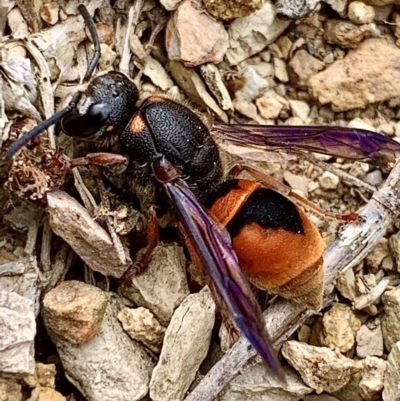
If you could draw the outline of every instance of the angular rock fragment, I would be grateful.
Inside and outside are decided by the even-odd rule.
[[[45,364],[37,362],[35,368],[34,374],[23,378],[24,383],[29,387],[33,388],[39,386],[44,387],[55,388],[56,368],[54,364]]]
[[[325,40],[329,43],[338,45],[344,48],[356,48],[361,41],[373,35],[375,26],[371,24],[357,25],[347,21],[337,20],[328,20],[326,23],[324,32]]]
[[[273,60],[274,68],[274,74],[275,76],[280,82],[285,83],[289,81],[289,78],[285,61],[281,59],[275,57]]]
[[[215,305],[208,288],[199,293],[188,295],[175,312],[165,334],[163,346],[158,363],[153,372],[150,384],[150,396],[153,401],[181,400],[192,382],[201,363],[207,354],[210,343],[211,334],[215,318]]]
[[[172,11],[177,9],[179,5],[183,0],[160,0],[160,2],[168,11]]]
[[[47,293],[43,301],[43,316],[46,322],[46,326],[60,338],[76,345],[86,343],[96,336],[101,326],[108,300],[106,293],[98,288],[82,282],[72,281],[65,281]]]
[[[166,35],[166,45],[168,52],[168,57],[172,60],[179,60],[183,62],[185,66],[192,67],[209,62],[217,64],[221,61],[228,47],[228,35],[222,23],[211,18],[199,8],[195,6],[191,0],[185,0],[179,6],[168,23]]]
[[[338,60],[326,69],[310,78],[309,87],[311,94],[322,104],[331,103],[334,111],[342,111],[365,107],[372,103],[389,99],[400,95],[400,72],[399,67],[400,49],[386,39],[367,39],[355,51],[350,51],[344,59]]]
[[[345,273],[340,275],[336,281],[335,285],[341,294],[341,295],[347,299],[352,300],[356,297],[355,280],[354,270],[352,269],[348,269]]]
[[[295,373],[292,369],[284,368],[284,372],[287,385],[283,386],[273,378],[267,368],[262,363],[249,367],[227,384],[219,395],[220,401],[241,401],[245,400],[280,401],[298,401],[305,395],[310,393],[312,389],[305,385]]]
[[[386,371],[384,381],[384,387],[383,391],[382,396],[383,401],[396,401],[400,399],[400,342],[396,342],[393,346],[389,355],[387,361]]]
[[[330,5],[332,9],[336,11],[341,17],[345,17],[347,13],[347,7],[350,0],[322,0],[326,3]]]
[[[311,55],[305,49],[299,49],[293,56],[290,60],[288,64],[288,71],[290,82],[293,86],[301,88],[307,87],[308,81],[309,78],[325,68],[325,64],[320,60],[316,58]]]
[[[389,351],[391,351],[393,345],[399,341],[400,341],[400,286],[391,291],[387,291],[382,297],[382,301],[384,305],[384,309],[385,313],[382,320],[382,328],[384,344]]]
[[[133,339],[142,343],[151,349],[153,352],[158,353],[160,352],[165,329],[155,318],[148,309],[141,307],[136,309],[126,308],[118,313],[118,318],[122,324],[124,329],[131,337]]]
[[[360,384],[360,394],[364,400],[370,401],[374,401],[380,398],[384,383],[384,377],[386,369],[386,361],[376,357],[369,357],[369,356],[365,359],[362,374],[362,378]]]
[[[395,267],[398,273],[399,271],[400,273],[400,231],[399,231],[393,235],[389,238],[389,246],[395,260]]]
[[[22,391],[22,387],[16,380],[4,378],[0,378],[0,400],[3,401],[21,401],[23,398]]]
[[[81,392],[88,401],[132,401],[141,400],[147,393],[153,363],[150,357],[139,344],[133,341],[129,337],[123,330],[116,316],[123,305],[112,295],[109,300],[99,332],[93,339],[84,344],[76,345],[60,337],[47,326],[46,327],[56,347],[67,377]]]
[[[133,301],[136,305],[144,307],[148,309],[155,315],[162,325],[167,326],[176,308],[189,293],[185,270],[185,259],[183,249],[176,245],[159,245],[153,252],[151,261],[147,269],[141,274],[132,278],[131,283],[124,283],[121,287],[121,291],[124,296]]]
[[[353,361],[325,347],[317,347],[294,341],[287,341],[282,348],[282,354],[289,362],[300,374],[304,382],[319,393],[323,391],[330,392],[337,391],[348,382],[352,374],[356,373],[359,369]]]
[[[35,316],[37,316],[39,312],[39,302],[42,286],[43,277],[37,265],[36,257],[29,256],[17,260],[0,265],[0,291],[9,292],[14,292],[31,301],[34,307]]]
[[[380,267],[381,263],[386,256],[388,256],[389,252],[389,244],[387,239],[385,238],[381,238],[377,244],[367,256],[365,260],[367,264],[371,267],[376,270]]]
[[[74,250],[93,270],[98,271],[104,275],[120,278],[130,266],[132,262],[129,256],[128,249],[124,248],[121,255],[117,252],[111,236],[96,222],[92,218],[84,207],[79,204],[76,200],[64,192],[59,190],[54,190],[46,194],[47,204],[46,210],[49,218],[49,222],[53,232],[63,238]]]
[[[264,49],[269,44],[273,42],[289,25],[290,21],[277,18],[275,7],[271,1],[267,1],[262,8],[247,17],[239,18],[232,22],[228,30],[229,36],[229,48],[225,54],[230,64],[235,65]]]
[[[0,342],[0,373],[11,374],[20,374],[24,375],[33,373],[35,365],[34,356],[34,339],[36,332],[36,322],[33,302],[26,298],[14,292],[0,291],[0,325],[1,329]]]
[[[26,401],[67,401],[67,399],[59,392],[52,388],[48,388],[39,386],[32,390],[31,397]]]
[[[382,356],[383,352],[383,342],[382,329],[380,324],[378,320],[377,321],[373,321],[366,324],[362,325],[360,329],[357,333],[356,342],[357,340],[357,349],[356,347],[357,357],[364,358],[368,356]]]
[[[347,305],[337,303],[333,305],[329,311],[325,313],[322,319],[323,330],[325,335],[324,338],[324,344],[333,349],[337,349],[343,352],[347,352],[353,347],[355,340],[355,336],[361,326],[361,322]]]
[[[261,116],[266,119],[275,119],[279,116],[280,112],[284,109],[288,109],[288,105],[285,99],[280,96],[273,91],[268,91],[265,95],[257,99],[256,102],[257,107]]]
[[[253,67],[248,66],[244,68],[240,76],[236,80],[232,80],[232,88],[235,93],[235,98],[238,100],[242,100],[251,102],[262,95],[266,90],[269,86],[267,80],[260,76]]]
[[[358,24],[365,24],[373,22],[375,17],[375,11],[373,7],[369,6],[364,3],[360,1],[354,1],[349,4],[348,11],[348,16],[351,22]]]

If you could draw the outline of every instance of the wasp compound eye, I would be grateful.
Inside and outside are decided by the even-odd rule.
[[[97,133],[106,123],[111,113],[110,107],[108,104],[100,103],[91,105],[83,115],[76,109],[73,110],[61,120],[61,128],[67,136],[87,138]]]

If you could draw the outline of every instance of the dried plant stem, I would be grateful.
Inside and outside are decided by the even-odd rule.
[[[145,54],[143,58],[143,65],[140,69],[134,80],[135,85],[139,88],[140,86],[140,81],[146,66],[148,57],[150,56],[151,52],[153,49],[154,43],[157,36],[159,34],[166,24],[166,21],[162,21],[156,25],[146,46],[146,50]]]
[[[42,217],[44,212],[42,210],[38,210],[31,221],[30,222],[28,228],[27,238],[24,250],[27,255],[31,255],[33,252],[35,248],[37,241],[37,237],[40,224]]]
[[[398,161],[382,188],[375,192],[369,202],[357,212],[364,218],[362,222],[349,224],[338,236],[336,240],[329,246],[324,255],[325,283],[327,287],[343,272],[359,263],[371,250],[385,233],[387,228],[393,219],[399,216],[400,212],[400,161]],[[245,339],[241,337],[238,341],[210,371],[186,399],[184,401],[211,401],[218,395],[221,390],[247,363],[256,354]],[[266,325],[273,341],[277,345],[286,337],[286,333],[291,333],[299,327],[302,321],[303,308],[280,298],[265,313]],[[324,303],[327,307],[332,301],[326,298]],[[306,312],[312,315],[312,310]]]
[[[51,265],[51,246],[52,232],[47,216],[44,219],[43,224],[42,241],[41,245],[40,264],[43,272],[47,272],[51,270],[52,266]]]

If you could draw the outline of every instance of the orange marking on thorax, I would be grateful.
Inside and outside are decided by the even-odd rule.
[[[134,134],[138,134],[142,132],[146,127],[146,123],[144,119],[139,115],[135,115],[131,120],[129,125],[130,129],[130,133],[131,132]]]
[[[154,102],[164,102],[165,100],[165,98],[159,95],[153,95],[149,97],[145,100],[150,100]]]

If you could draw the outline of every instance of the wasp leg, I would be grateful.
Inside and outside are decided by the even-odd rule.
[[[142,274],[147,268],[151,260],[153,252],[159,242],[159,236],[158,223],[156,213],[156,205],[151,205],[148,210],[147,234],[147,238],[148,244],[146,249],[144,253],[140,256],[139,260],[134,263],[127,271],[124,275],[122,279],[125,283],[131,281],[133,277]]]
[[[297,203],[314,212],[325,217],[341,221],[359,221],[360,219],[359,215],[354,212],[347,214],[339,214],[328,211],[316,205],[312,202],[295,193],[292,189],[272,177],[257,170],[249,166],[243,165],[236,165],[229,171],[229,175],[236,176],[245,171],[249,173],[252,177],[261,183],[267,188],[274,190],[292,199]]]
[[[125,156],[117,154],[102,152],[96,153],[90,153],[83,157],[75,158],[70,161],[70,167],[72,168],[89,165],[97,165],[104,166],[112,164],[121,164],[128,165],[129,159]]]

